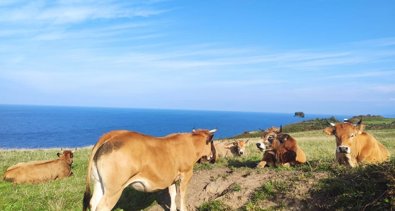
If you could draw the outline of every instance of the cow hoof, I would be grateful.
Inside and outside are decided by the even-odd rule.
[[[262,161],[258,163],[257,168],[264,168],[266,166],[266,162],[264,161]]]

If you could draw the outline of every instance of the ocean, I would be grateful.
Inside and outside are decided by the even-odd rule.
[[[317,118],[330,117],[330,115],[314,115],[306,114],[304,119],[296,117],[292,114],[272,113],[244,112],[202,111],[178,110],[144,109],[100,108],[74,107],[34,106],[0,105],[0,148],[6,149],[21,148],[71,148],[87,146],[95,144],[101,135],[112,130],[125,129],[139,132],[155,136],[163,136],[170,133],[181,132],[189,132],[193,129],[197,129],[201,128],[208,129],[218,128],[214,138],[218,139],[230,137],[249,131],[263,129],[273,126],[279,126],[304,120]]]

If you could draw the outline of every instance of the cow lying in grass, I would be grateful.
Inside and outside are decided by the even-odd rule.
[[[352,167],[354,167],[361,163],[372,164],[382,163],[383,162],[389,160],[390,154],[383,144],[379,142],[371,135],[364,131],[364,126],[361,119],[358,123],[354,124],[347,122],[339,123],[335,124],[330,122],[331,126],[324,129],[324,132],[328,135],[334,135],[336,139],[336,159],[339,164],[346,165]]]
[[[61,153],[57,153],[59,158],[55,160],[38,161],[34,161],[22,163],[17,164],[8,168],[4,175],[4,180],[7,181],[15,183],[13,184],[30,183],[39,183],[71,176],[72,175],[71,166],[73,162],[73,152],[69,150],[65,150]]]
[[[246,147],[249,141],[248,139],[247,141],[241,140],[237,140],[239,141],[234,141],[230,143],[228,142],[218,141],[214,142],[214,146],[216,151],[216,159],[221,158],[233,157],[237,156],[241,156],[245,154],[246,152]]]
[[[215,151],[212,140],[215,130],[193,130],[192,133],[183,133],[173,134],[163,137],[155,137],[130,131],[113,131],[103,135],[96,145],[92,149],[88,166],[88,171],[86,181],[86,189],[83,200],[83,210],[86,210],[89,206],[92,211],[105,210],[110,210],[114,207],[121,195],[124,188],[129,186],[139,191],[150,192],[168,188],[171,202],[170,211],[176,211],[176,183],[180,180],[180,211],[186,211],[186,203],[185,197],[187,186],[193,174],[193,166],[200,158],[205,157],[209,159],[213,159]],[[90,184],[92,179],[94,186],[93,196],[91,195]]]
[[[266,166],[275,166],[279,165],[286,166],[291,165],[302,164],[306,162],[306,158],[305,154],[302,149],[298,146],[296,141],[293,137],[288,134],[282,133],[282,127],[278,128],[272,127],[263,132],[262,138],[262,142],[258,142],[257,145],[258,149],[265,152],[264,153],[262,160],[258,163],[257,167],[262,168]]]
[[[264,168],[265,166],[274,167],[276,164],[276,151],[272,148],[271,143],[276,139],[278,134],[281,132],[282,128],[283,127],[279,128],[273,127],[262,132],[262,141],[257,143],[256,144],[257,148],[264,153],[262,160],[258,163],[258,168]]]

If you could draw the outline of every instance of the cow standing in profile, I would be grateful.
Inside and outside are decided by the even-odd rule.
[[[17,164],[8,168],[4,175],[4,180],[7,181],[15,183],[13,184],[30,183],[39,183],[71,176],[72,175],[71,166],[73,162],[73,152],[69,150],[65,150],[61,153],[57,153],[59,158],[55,160],[39,161],[34,161],[22,163]]]
[[[354,124],[350,122],[336,123],[338,124],[330,123],[332,127],[328,127],[324,129],[324,133],[328,135],[334,135],[336,139],[336,159],[338,163],[349,166],[354,167],[361,163],[372,164],[382,163],[383,162],[389,160],[390,154],[383,144],[379,142],[371,135],[364,131],[364,126],[361,119],[358,123]]]
[[[175,200],[176,192],[176,182],[180,180],[180,211],[187,211],[185,198],[187,186],[193,174],[193,166],[200,158],[205,157],[212,160],[215,152],[212,140],[215,130],[193,130],[192,133],[185,133],[173,134],[163,137],[154,137],[130,131],[113,131],[104,135],[93,148],[90,157],[86,182],[86,189],[83,201],[83,211],[89,207],[93,211],[111,210],[115,205],[120,197],[124,189],[129,186],[139,191],[148,192],[152,192],[168,188],[171,200],[170,211],[176,211],[176,204]],[[90,187],[91,179],[94,184],[94,188],[93,195],[91,195]]]

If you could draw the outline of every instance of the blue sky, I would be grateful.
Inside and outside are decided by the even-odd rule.
[[[395,1],[341,0],[318,0],[314,1],[242,0],[185,1],[177,0],[118,1],[74,0],[1,0],[0,8],[0,104],[16,104],[150,108],[240,111],[285,112],[303,111],[307,113],[344,114],[395,114]]]

